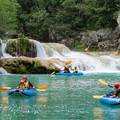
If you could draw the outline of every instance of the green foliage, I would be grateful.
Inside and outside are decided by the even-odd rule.
[[[22,29],[18,29],[27,35],[34,37],[34,38],[43,40],[50,39],[50,34],[55,35],[53,34],[58,34],[65,37],[70,37],[75,35],[81,31],[89,29],[97,29],[104,28],[108,27],[113,28],[117,26],[116,17],[118,10],[119,12],[120,6],[120,1],[118,0],[69,0],[17,0],[20,6],[20,8],[18,8],[18,12],[19,28],[23,28]]]
[[[73,37],[81,31],[90,30],[92,30],[104,28],[114,28],[118,25],[116,20],[118,11],[120,10],[120,0],[0,0],[0,30],[1,35],[7,31],[14,30],[16,27],[16,23],[17,25],[17,30],[22,33],[33,38],[45,41],[50,41],[50,40],[53,36],[55,40],[57,35],[64,37],[62,38],[69,37]],[[16,6],[17,8],[17,23],[16,20]]]
[[[16,0],[0,0],[0,37],[4,37],[3,36],[5,33],[15,31],[15,30],[17,26],[16,21],[16,7],[17,5]]]

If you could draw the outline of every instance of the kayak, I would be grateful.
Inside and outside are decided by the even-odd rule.
[[[58,72],[60,73],[56,73],[56,75],[67,76],[80,76],[84,74],[82,72],[76,73],[70,73]]]
[[[120,104],[120,98],[116,97],[110,97],[104,96],[100,98],[100,102],[103,103],[110,105],[115,105]]]
[[[34,89],[27,89],[23,90],[17,89],[12,89],[8,91],[9,96],[10,95],[21,96],[23,95],[24,96],[32,96],[36,94],[36,90]]]

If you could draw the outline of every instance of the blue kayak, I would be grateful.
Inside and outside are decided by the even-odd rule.
[[[120,104],[120,98],[116,97],[112,97],[102,96],[104,97],[100,98],[100,102],[110,105],[115,105]]]
[[[82,72],[76,73],[70,73],[58,72],[60,73],[56,73],[56,75],[67,76],[80,76],[84,74]]]
[[[11,95],[22,96],[20,95],[25,96],[31,96],[35,95],[37,91],[34,89],[27,89],[23,90],[17,89],[12,89],[8,91],[8,94]]]

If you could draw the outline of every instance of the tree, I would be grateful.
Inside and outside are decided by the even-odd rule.
[[[115,28],[117,25],[116,17],[118,12],[120,8],[120,1],[118,0],[17,0],[19,4],[18,10],[17,14],[18,26],[19,31],[24,33],[24,34],[33,38],[38,39],[44,41],[49,41],[53,39],[51,38],[58,40],[56,36],[62,36],[61,38],[73,37],[77,35],[80,31],[92,30],[104,28]]]
[[[17,26],[16,21],[16,6],[17,4],[15,0],[0,0],[0,37],[3,37],[4,34],[8,32],[15,31]]]

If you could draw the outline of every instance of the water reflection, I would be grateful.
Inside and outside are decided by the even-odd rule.
[[[0,104],[5,105],[3,106],[7,106],[9,103],[9,101],[8,96],[7,96],[1,92],[0,95]]]
[[[47,103],[48,102],[48,98],[46,97],[38,97],[36,101],[39,102],[43,103]]]
[[[120,105],[117,106],[105,105],[104,104],[100,107],[95,107],[93,110],[94,120],[105,120],[103,119],[107,120],[111,120],[109,119],[114,120],[119,120],[120,118]]]
[[[96,106],[93,110],[93,112],[94,120],[103,120],[103,112],[101,108],[97,107]]]

